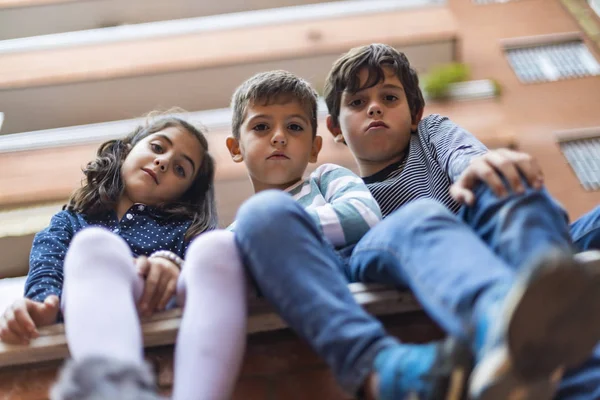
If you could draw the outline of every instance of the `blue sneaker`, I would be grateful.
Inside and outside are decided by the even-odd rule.
[[[448,338],[442,342],[423,345],[406,345],[402,344],[384,349],[378,354],[374,362],[374,369],[378,376],[379,391],[378,400],[401,400],[408,399],[431,400],[459,400],[466,399],[467,383],[473,364],[471,352],[468,346],[452,338]]]
[[[570,254],[553,251],[540,260],[509,289],[492,288],[482,295],[483,306],[487,312],[476,324],[476,348],[477,362],[471,378],[469,393],[471,398],[479,400],[499,400],[504,399],[537,400],[552,399],[565,369],[577,366],[588,358],[600,337],[600,286],[597,279],[593,279],[586,262],[578,261]]]

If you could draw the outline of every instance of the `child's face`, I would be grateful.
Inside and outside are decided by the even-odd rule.
[[[321,137],[317,136],[313,139],[312,131],[309,117],[300,103],[293,100],[286,103],[265,105],[257,104],[251,104],[247,106],[245,118],[240,128],[240,135],[239,140],[232,137],[227,138],[227,146],[235,162],[244,162],[248,170],[255,192],[270,189],[284,189],[302,179],[305,170],[309,162],[316,162],[321,146]]]
[[[181,128],[170,127],[150,135],[138,142],[130,151],[121,167],[121,174],[124,184],[124,196],[133,203],[141,203],[153,206],[170,203],[179,199],[191,186],[197,174],[202,161],[203,149],[197,138],[192,134]]]
[[[354,93],[344,91],[341,98],[339,121],[339,127],[332,127],[331,117],[328,118],[328,127],[334,136],[341,134],[359,164],[363,176],[377,171],[395,160],[408,147],[411,131],[416,129],[419,120],[413,122],[403,86],[391,67],[383,66],[385,79],[373,87]],[[359,71],[360,88],[367,80],[369,71],[365,68]],[[374,167],[374,171],[368,169],[369,164]]]

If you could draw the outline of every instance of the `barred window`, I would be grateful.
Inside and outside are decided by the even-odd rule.
[[[582,41],[572,41],[569,42],[520,48],[507,49],[506,52],[509,62],[519,79],[525,83],[541,82],[596,75],[600,74],[600,65]]]
[[[583,186],[587,190],[600,190],[600,136],[593,138],[579,139],[564,141],[560,143],[560,148],[568,162],[571,166]]]

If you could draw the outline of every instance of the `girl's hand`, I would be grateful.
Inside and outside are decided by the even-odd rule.
[[[137,258],[136,263],[138,269],[138,273],[145,279],[144,291],[139,304],[139,311],[144,316],[149,316],[155,311],[160,311],[164,310],[170,298],[175,294],[177,282],[180,272],[178,266],[171,261],[161,257],[148,258],[143,256]]]
[[[0,340],[9,344],[19,344],[28,345],[31,339],[39,337],[39,333],[37,327],[47,326],[55,323],[59,312],[59,299],[55,294],[47,297],[43,303],[24,298],[18,300],[6,310],[0,319]]]

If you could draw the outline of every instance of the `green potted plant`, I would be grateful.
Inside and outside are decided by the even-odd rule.
[[[448,90],[451,84],[464,81],[468,79],[470,74],[469,68],[464,63],[451,63],[442,65],[432,68],[430,72],[424,77],[424,83],[423,88],[427,96],[432,99],[445,99],[448,94]]]

